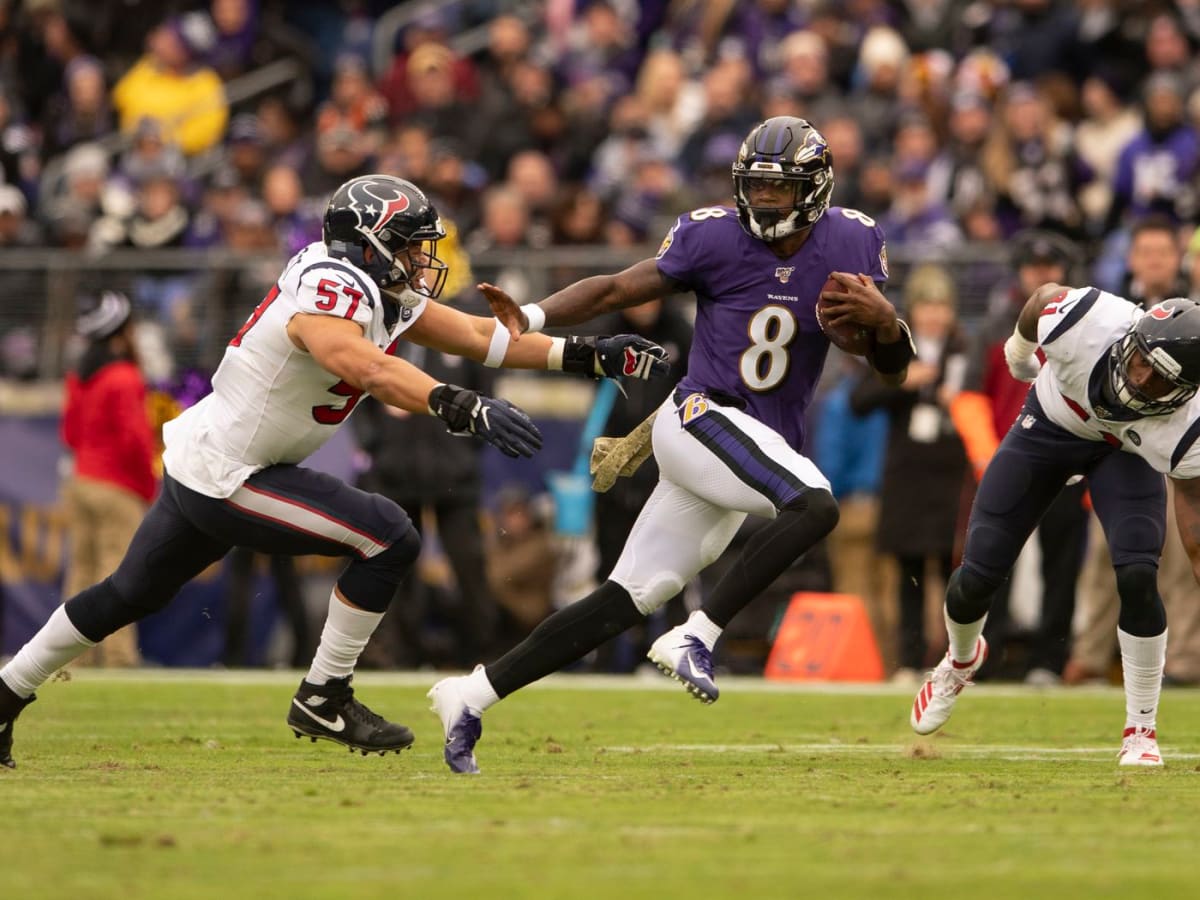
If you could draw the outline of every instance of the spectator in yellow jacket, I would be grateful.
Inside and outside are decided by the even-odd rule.
[[[147,42],[147,53],[117,82],[112,94],[113,105],[119,114],[121,131],[132,132],[145,117],[161,122],[164,135],[187,155],[193,155],[209,149],[221,141],[228,117],[228,105],[221,80],[215,71],[199,63],[198,59],[214,38],[211,22],[202,15],[191,14],[169,20],[151,32]]]

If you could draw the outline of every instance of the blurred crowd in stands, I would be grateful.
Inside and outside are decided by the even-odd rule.
[[[586,0],[421,2],[266,0],[122,0],[0,0],[0,248],[51,247],[101,254],[117,248],[225,248],[257,256],[263,265],[209,279],[198,297],[195,279],[166,277],[127,284],[135,309],[168,324],[172,348],[209,340],[218,359],[230,323],[242,319],[288,254],[320,236],[321,212],[334,187],[351,176],[378,170],[411,179],[430,192],[451,230],[451,255],[465,276],[445,294],[469,304],[471,256],[562,246],[653,247],[676,215],[692,207],[731,203],[730,165],[748,128],[766,116],[808,117],[831,144],[836,182],[833,202],[877,218],[903,266],[890,294],[913,320],[921,358],[903,391],[866,384],[852,360],[831,358],[810,451],[837,487],[844,515],[825,555],[813,554],[776,596],[802,585],[889,599],[872,611],[889,665],[904,674],[933,663],[943,648],[926,646],[924,626],[955,553],[972,484],[1020,406],[1023,388],[1009,382],[994,348],[1011,329],[1017,303],[1042,280],[1089,282],[1145,302],[1180,294],[1200,298],[1200,0],[1129,4],[1115,0]],[[462,654],[412,644],[413,614],[400,623],[378,664],[469,663],[489,642],[478,630],[498,596],[514,634],[531,627],[553,604],[549,518],[519,489],[502,493],[496,535],[482,534],[462,502],[424,493],[437,477],[400,484],[385,458],[368,454],[372,483],[466,536],[457,578],[476,585],[460,606]],[[1112,633],[1085,659],[1067,660],[1080,560],[1104,552],[1087,533],[1086,493],[1065,491],[1060,525],[1043,531],[1043,622],[1025,633],[1019,672],[1035,681],[1102,677],[1111,660]],[[634,485],[599,505],[600,556],[640,502]],[[386,447],[414,423],[365,409],[359,438]],[[685,348],[688,323],[655,312],[623,326],[662,332]],[[762,639],[777,611],[762,604],[727,641]],[[1200,681],[1200,632],[1175,670],[1179,681]],[[911,266],[912,261],[969,257],[976,246],[994,249],[979,266]],[[477,484],[476,455],[460,447],[459,485]],[[227,308],[227,321],[205,334],[196,308]],[[610,669],[639,656],[627,649],[601,654]],[[1001,647],[1010,621],[998,613],[989,639]],[[297,60],[293,74],[272,80],[272,64]],[[1092,593],[1082,619],[1105,622]],[[519,290],[523,273],[514,266],[501,272]],[[958,301],[965,291],[983,299],[968,309]]]

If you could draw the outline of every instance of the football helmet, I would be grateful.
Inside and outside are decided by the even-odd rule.
[[[803,118],[779,116],[767,120],[754,127],[741,145],[732,170],[738,217],[743,228],[754,237],[771,242],[812,226],[829,208],[834,179],[831,153],[823,136]],[[790,186],[791,202],[781,206],[756,206],[751,203],[749,188],[755,180],[783,181]]]
[[[1180,408],[1195,396],[1200,385],[1200,305],[1186,298],[1172,298],[1153,306],[1140,316],[1109,352],[1108,369],[1110,390],[1120,404],[1142,416],[1163,415]],[[1171,390],[1159,397],[1151,397],[1133,385],[1128,375],[1129,365],[1135,352],[1140,352],[1160,377],[1172,385]]]
[[[323,221],[323,238],[330,255],[345,259],[364,271],[384,290],[410,291],[432,299],[440,294],[447,276],[447,266],[436,254],[437,244],[446,234],[435,207],[418,187],[409,181],[385,174],[372,174],[351,179],[338,188],[328,204]],[[368,262],[366,251],[369,246],[373,252]]]

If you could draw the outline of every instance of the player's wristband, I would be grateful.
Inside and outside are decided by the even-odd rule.
[[[554,371],[561,371],[564,367],[564,359],[566,339],[561,337],[551,338],[551,342],[547,357],[547,370]]]
[[[897,374],[903,371],[916,355],[909,326],[903,319],[896,320],[901,333],[899,340],[889,343],[884,343],[876,340],[872,356],[874,368],[882,374]]]
[[[561,369],[565,372],[591,378],[598,378],[603,377],[603,370],[598,372],[596,338],[592,337],[569,336],[564,340]]]
[[[521,305],[520,309],[525,315],[528,321],[528,326],[525,333],[535,333],[539,332],[545,327],[546,316],[544,311],[537,303]]]
[[[508,328],[498,319],[494,319],[495,324],[488,351],[484,361],[484,366],[496,368],[501,366],[510,343],[510,334]]]

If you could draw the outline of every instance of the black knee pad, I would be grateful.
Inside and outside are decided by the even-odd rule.
[[[90,640],[98,642],[119,629],[163,608],[173,598],[173,594],[162,592],[138,592],[131,588],[119,590],[111,576],[98,584],[84,590],[67,602],[66,611],[70,620],[83,636]]]
[[[420,536],[406,519],[406,528],[384,551],[369,558],[354,560],[338,580],[338,587],[345,598],[359,608],[375,612],[384,612],[390,603],[397,586],[417,560],[421,548]]]
[[[999,580],[985,576],[960,566],[952,574],[947,585],[946,600],[946,611],[953,621],[963,624],[976,621],[986,614],[990,608],[993,595],[1004,582],[1003,578]]]
[[[817,539],[830,533],[837,526],[840,516],[840,512],[837,502],[829,491],[822,489],[810,489],[803,492],[782,507],[782,511],[799,513],[805,517],[805,521],[812,533],[817,534]]]
[[[1120,605],[1119,627],[1127,633],[1141,637],[1155,636],[1162,633],[1166,626],[1165,610],[1157,585],[1158,570],[1156,566],[1143,563],[1135,563],[1115,568]]]

